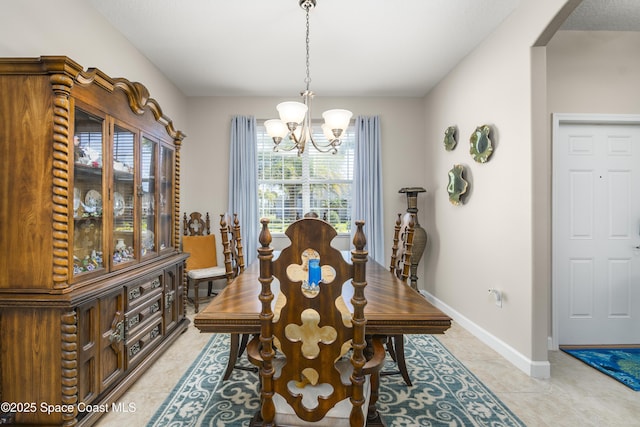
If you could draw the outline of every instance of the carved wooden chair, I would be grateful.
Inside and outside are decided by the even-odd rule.
[[[220,214],[220,228],[224,252],[225,268],[227,275],[227,284],[229,284],[239,275],[245,270],[244,253],[242,242],[240,223],[237,214],[233,213],[233,220],[229,214]],[[246,334],[231,334],[229,357],[224,375],[222,380],[228,380],[234,369],[250,370],[255,371],[255,368],[248,368],[241,366],[236,366],[237,360],[245,351],[250,335]]]
[[[183,218],[183,225],[182,248],[184,252],[188,252],[190,255],[186,262],[187,287],[186,292],[188,297],[189,287],[193,286],[194,292],[193,303],[196,314],[199,310],[199,303],[201,299],[199,292],[199,284],[203,282],[208,282],[208,286],[207,297],[214,295],[212,286],[214,280],[223,279],[229,280],[229,273],[224,266],[218,266],[217,259],[216,238],[210,231],[210,220],[208,212],[203,220],[202,213],[196,212],[192,212],[188,219],[185,211]]]
[[[245,266],[240,223],[237,214],[233,213],[233,220],[229,214],[220,214],[220,229],[224,253],[225,270],[227,274],[227,282],[230,283],[240,274],[244,271]]]
[[[384,360],[385,353],[383,342],[377,339],[371,339],[371,346],[366,347],[364,307],[366,303],[364,292],[366,285],[365,270],[367,255],[362,221],[357,222],[358,229],[354,238],[355,249],[351,252],[353,264],[346,261],[339,250],[331,247],[330,242],[338,234],[331,225],[319,219],[305,218],[292,223],[286,232],[291,242],[274,261],[268,219],[262,219],[259,254],[262,311],[261,316],[261,335],[249,342],[248,351],[250,360],[260,367],[261,389],[261,408],[251,425],[297,425],[321,421],[317,425],[338,426],[363,426],[367,418],[370,390],[377,390],[379,370]],[[353,298],[346,302],[342,297],[342,286],[353,286]],[[279,291],[272,311],[272,283],[275,277],[279,282]],[[309,279],[317,274],[321,277],[317,287],[309,285]],[[365,347],[372,356],[366,361]],[[377,396],[371,398],[373,410]],[[305,271],[305,258],[309,261]]]
[[[404,214],[399,213],[395,223],[393,245],[390,266],[390,271],[394,274],[401,280],[406,283],[409,276],[410,270],[412,252],[415,221],[415,215],[408,213]],[[398,367],[398,371],[383,371],[381,375],[401,374],[405,382],[408,386],[412,385],[406,365],[404,354],[404,339],[403,335],[395,335],[388,338],[387,343],[387,349],[392,358],[396,363]]]

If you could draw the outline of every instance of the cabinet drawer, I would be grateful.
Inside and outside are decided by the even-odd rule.
[[[125,310],[128,311],[137,306],[147,301],[155,295],[162,292],[162,280],[160,276],[153,277],[148,280],[132,285],[126,286],[126,306]]]
[[[152,319],[155,314],[161,312],[162,308],[162,292],[156,292],[158,293],[151,294],[149,298],[125,314],[125,337],[127,338],[136,334],[140,329],[145,327],[146,323]]]
[[[138,360],[144,359],[144,355],[154,347],[161,342],[162,332],[162,320],[161,313],[156,313],[146,324],[146,326],[140,328],[137,334],[134,335],[127,339],[125,346],[125,353],[127,360],[127,368],[131,368]]]

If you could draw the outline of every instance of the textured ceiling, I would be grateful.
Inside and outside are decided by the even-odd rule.
[[[297,0],[120,0],[88,0],[100,13],[188,96],[297,96],[305,85],[305,15]],[[310,43],[311,89],[320,96],[423,96],[505,19],[519,4],[521,0],[347,0],[317,0],[318,4],[310,16]],[[561,29],[575,30],[640,30],[640,0],[584,0]]]
[[[583,0],[567,19],[560,30],[603,31],[640,31],[640,0]]]

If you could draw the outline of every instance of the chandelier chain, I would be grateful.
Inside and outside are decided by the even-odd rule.
[[[305,42],[306,46],[306,75],[305,80],[306,86],[306,90],[309,91],[310,87],[311,78],[310,77],[310,47],[309,49],[310,42],[310,38],[309,33],[310,35],[309,12],[309,7],[306,7],[306,38]]]

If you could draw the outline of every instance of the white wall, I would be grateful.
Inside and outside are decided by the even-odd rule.
[[[640,85],[638,81],[640,74],[640,32],[604,32],[561,31],[556,33],[547,46],[548,78],[548,112],[553,113],[587,113],[636,114],[640,112]]]
[[[62,0],[54,1],[32,0],[3,1],[0,7],[0,57],[35,57],[53,55],[67,56],[85,68],[97,68],[113,78],[121,77],[140,82],[147,87],[151,95],[160,105],[164,114],[172,120],[176,129],[186,131],[186,99],[176,87],[97,12],[90,3],[82,0]]]
[[[433,202],[427,215],[429,228],[437,230],[432,239],[433,250],[426,266],[426,288],[442,306],[482,332],[495,348],[523,370],[536,376],[548,376],[547,343],[548,304],[539,304],[534,296],[537,287],[548,288],[548,283],[534,283],[533,265],[535,238],[533,231],[534,200],[532,194],[534,170],[532,164],[533,135],[532,112],[532,46],[564,4],[565,0],[547,1],[523,0],[518,8],[497,31],[454,69],[426,98],[426,133],[430,142],[427,155],[430,165],[427,180],[432,188]],[[494,154],[486,164],[478,164],[469,156],[469,138],[475,126],[489,124],[493,130]],[[465,165],[470,189],[465,205],[455,207],[449,202],[446,188],[448,181],[447,172],[457,163]],[[442,142],[444,130],[450,125],[457,125],[459,132],[459,146],[452,152],[445,151]],[[496,306],[488,292],[488,288],[497,288],[505,294],[502,309]]]
[[[181,211],[209,211],[213,219],[227,210],[228,188],[230,122],[233,115],[253,115],[259,120],[277,117],[276,104],[284,100],[295,100],[296,98],[238,97],[191,97],[188,102],[188,139],[182,149],[183,171]],[[348,108],[356,115],[379,115],[381,122],[383,164],[384,222],[389,225],[385,228],[386,258],[390,258],[393,226],[397,213],[406,211],[406,195],[397,193],[400,188],[408,186],[430,186],[425,177],[427,172],[426,147],[429,142],[424,134],[423,119],[423,106],[421,98],[334,98],[318,95],[314,98],[313,111],[314,118],[320,118],[321,112],[330,108]],[[427,198],[419,198],[420,220],[424,218],[423,212]]]

